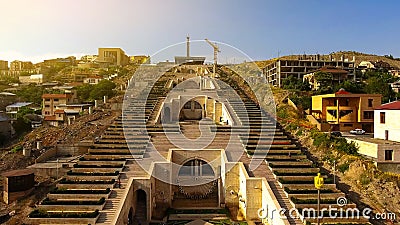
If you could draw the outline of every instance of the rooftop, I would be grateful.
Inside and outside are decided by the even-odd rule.
[[[66,98],[71,96],[71,94],[44,94],[43,93],[42,98]]]
[[[30,104],[34,104],[31,102],[18,102],[11,105],[6,106],[9,107],[14,107],[12,108],[18,107],[16,108],[32,105]]]
[[[14,170],[2,173],[2,176],[6,177],[10,177],[21,176],[32,174],[34,173],[33,170],[29,169],[22,169],[20,170]]]
[[[388,103],[387,103],[380,106],[374,109],[379,110],[400,110],[400,101],[396,101]]]
[[[326,66],[322,67],[312,72],[323,72],[337,74],[348,74],[348,71],[335,67],[329,66]]]

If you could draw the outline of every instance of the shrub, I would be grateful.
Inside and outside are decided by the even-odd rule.
[[[372,178],[366,173],[362,173],[359,178],[362,185],[366,186],[367,185],[372,181]]]
[[[74,164],[74,166],[72,167],[77,168],[119,168],[123,167],[123,164],[111,165],[86,165]]]
[[[52,194],[108,194],[110,192],[110,188],[108,188],[104,190],[88,190],[82,189],[84,190],[80,190],[70,189],[72,190],[60,188],[56,188],[56,189],[49,192]]]
[[[341,138],[336,138],[335,142],[335,146],[338,151],[348,154],[353,155],[358,155],[358,148],[355,143],[356,142],[351,141],[349,144],[346,140],[347,139]]]
[[[48,212],[41,210],[37,209],[33,211],[29,214],[30,219],[31,218],[94,218],[98,216],[99,214],[99,210],[98,210],[91,212]]]
[[[349,163],[345,163],[343,164],[339,165],[338,164],[337,169],[342,173],[346,172],[349,168]]]
[[[115,179],[105,181],[101,180],[66,180],[65,178],[60,181],[61,184],[113,184],[115,183]]]
[[[14,147],[11,151],[13,153],[17,153],[17,152],[22,150],[24,148],[22,146],[18,145]]]
[[[105,198],[103,197],[96,201],[64,201],[50,200],[49,198],[45,198],[41,203],[43,205],[101,205],[105,203]]]
[[[119,171],[112,172],[106,173],[108,172],[72,172],[71,170],[67,172],[67,175],[86,176],[117,176],[119,173]]]

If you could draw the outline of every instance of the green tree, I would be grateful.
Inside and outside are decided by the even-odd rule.
[[[366,80],[367,84],[365,87],[365,89],[366,93],[373,94],[382,94],[382,102],[389,102],[390,100],[394,100],[395,96],[395,92],[392,89],[390,85],[386,82],[384,78],[380,77],[371,77]]]
[[[353,81],[351,81],[347,80],[343,82],[336,86],[335,91],[337,91],[342,88],[349,92],[354,93],[365,93],[364,86],[366,86],[362,83],[357,83]]]
[[[88,84],[84,84],[84,85],[77,87],[77,94],[80,100],[83,101],[88,101],[90,97],[90,94],[93,88],[93,85]]]
[[[24,101],[28,102],[32,102],[36,104],[40,105],[42,101],[42,96],[44,89],[33,84],[27,86],[25,86],[18,90],[16,94],[19,97]]]
[[[316,81],[320,84],[318,91],[319,94],[332,93],[334,88],[333,85],[333,75],[330,73],[318,71],[319,72],[315,72],[314,76]]]
[[[115,94],[114,90],[113,90],[116,86],[116,84],[111,81],[107,80],[102,80],[97,84],[95,85],[90,93],[90,98],[91,100],[95,100],[103,98],[103,96],[113,97]]]
[[[282,86],[284,89],[291,90],[309,91],[310,89],[309,84],[306,84],[308,83],[302,81],[302,80],[297,78],[293,76],[289,76],[289,77],[283,80],[282,82]]]

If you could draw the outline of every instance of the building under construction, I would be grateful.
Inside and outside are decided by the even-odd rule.
[[[348,71],[348,79],[355,80],[355,57],[351,60],[343,58],[344,56],[340,57],[340,59],[336,59],[331,56],[327,59],[326,58],[318,54],[316,55],[298,55],[291,59],[286,59],[280,58],[275,60],[266,66],[263,70],[267,82],[275,86],[281,86],[283,80],[291,76],[293,76],[303,81],[303,76],[318,69],[322,67],[334,67]]]

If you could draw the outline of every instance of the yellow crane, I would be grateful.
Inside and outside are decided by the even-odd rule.
[[[214,51],[214,58],[213,73],[213,77],[215,77],[216,73],[217,57],[218,52],[220,52],[219,47],[214,43],[213,43],[206,38],[206,40],[205,38],[206,42],[212,46]]]

